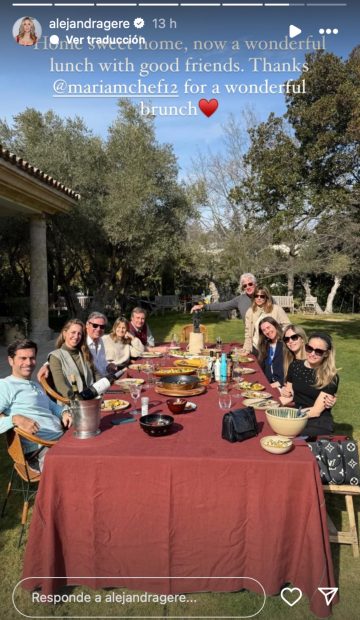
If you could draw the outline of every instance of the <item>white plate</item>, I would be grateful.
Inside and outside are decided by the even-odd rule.
[[[144,383],[144,379],[138,378],[122,378],[124,379],[119,379],[114,382],[118,385],[124,384],[123,383],[129,384],[133,383],[132,384],[142,385]]]
[[[105,399],[101,407],[101,411],[105,412],[109,412],[114,411],[114,412],[127,408],[130,404],[128,401],[120,399]]]
[[[158,358],[163,356],[163,353],[157,352],[149,352],[151,351],[142,353],[140,357],[143,358]]]
[[[253,409],[266,410],[264,409],[279,407],[280,405],[277,401],[270,399],[265,399],[261,400],[260,398],[254,399],[252,399],[248,398],[250,399],[244,399],[243,404],[246,406],[251,406],[255,408]]]
[[[188,400],[185,406],[185,410],[183,410],[187,412],[194,411],[197,407],[197,405],[193,402]]]

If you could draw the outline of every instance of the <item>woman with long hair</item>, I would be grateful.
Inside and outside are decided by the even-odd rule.
[[[322,332],[315,332],[310,335],[308,342],[305,346],[306,360],[295,359],[289,366],[286,385],[286,389],[292,393],[295,406],[307,409],[309,418],[303,433],[313,436],[332,433],[334,429],[332,414],[327,400],[329,395],[335,395],[338,389],[339,379],[335,363],[335,352],[331,337],[327,334]],[[281,398],[281,402],[285,401]]]
[[[272,317],[266,316],[259,323],[258,359],[264,373],[272,387],[281,387],[284,383],[284,361],[283,352],[282,329],[278,322]]]
[[[304,329],[299,326],[290,323],[285,329],[283,333],[283,340],[285,345],[284,350],[284,375],[286,379],[290,363],[295,359],[303,360],[306,358],[305,345],[307,342],[307,337]]]
[[[128,321],[123,317],[119,317],[115,321],[110,334],[103,336],[103,341],[105,349],[105,354],[107,362],[116,365],[118,369],[127,366],[132,358],[137,358],[144,352],[145,348],[139,338],[130,333]]]
[[[102,377],[95,369],[90,351],[86,343],[86,335],[85,326],[81,320],[77,319],[70,319],[64,326],[56,342],[56,349],[49,354],[48,359],[51,373],[55,388],[58,393],[65,397],[71,397],[73,393],[72,388],[72,378],[74,375],[79,392],[92,385],[97,380]]]
[[[258,349],[259,329],[258,331],[259,324],[262,318],[269,316],[276,320],[283,328],[290,323],[287,315],[281,307],[273,302],[270,292],[266,287],[258,286],[255,289],[252,305],[247,311],[245,315],[245,336],[242,351],[247,354],[252,352],[256,354]]]
[[[34,45],[37,41],[37,37],[35,31],[35,24],[32,18],[27,16],[23,18],[20,24],[19,31],[18,36],[17,34],[16,40],[19,45],[28,46]]]

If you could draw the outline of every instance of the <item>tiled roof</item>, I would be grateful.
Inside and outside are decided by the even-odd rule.
[[[36,178],[40,181],[43,182],[57,190],[62,192],[74,200],[80,200],[80,194],[71,189],[36,167],[32,165],[24,159],[15,155],[5,148],[0,143],[0,158],[10,163],[31,176]]]

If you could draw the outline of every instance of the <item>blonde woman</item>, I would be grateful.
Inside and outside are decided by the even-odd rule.
[[[48,359],[53,381],[56,391],[65,397],[72,397],[71,376],[75,377],[79,392],[92,385],[94,381],[98,380],[102,377],[95,369],[90,351],[86,343],[86,333],[85,326],[81,320],[77,319],[70,319],[64,326],[56,342],[56,349],[49,354]]]
[[[284,376],[287,377],[288,369],[292,361],[295,359],[305,360],[306,358],[305,344],[307,343],[307,337],[304,329],[296,325],[290,324],[284,329],[283,341],[285,345],[284,350]]]
[[[115,364],[119,369],[128,365],[131,359],[139,357],[146,350],[140,339],[129,332],[129,325],[126,319],[121,317],[115,321],[110,334],[103,336],[103,341],[105,349],[106,362]]]
[[[308,422],[304,430],[304,434],[313,436],[333,433],[334,428],[331,410],[327,403],[329,395],[335,396],[338,388],[339,380],[335,364],[335,352],[331,338],[327,333],[317,332],[310,335],[308,342],[305,346],[306,356],[305,360],[296,359],[290,364],[287,377],[286,388],[293,396],[295,406],[307,409],[309,416]],[[286,399],[280,398],[281,402],[288,402]]]
[[[271,295],[269,291],[266,287],[256,286],[252,305],[247,311],[245,315],[245,336],[242,351],[247,354],[252,352],[256,354],[258,347],[259,329],[258,329],[260,321],[267,316],[271,317],[283,328],[290,323],[287,315],[283,309],[278,305],[273,303]]]
[[[17,44],[24,46],[30,46],[34,45],[37,41],[37,37],[35,31],[35,23],[31,17],[24,17],[20,23],[19,32],[16,38]]]

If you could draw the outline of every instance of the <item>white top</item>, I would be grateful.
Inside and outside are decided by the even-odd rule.
[[[117,365],[125,363],[132,357],[138,357],[146,350],[140,340],[136,337],[132,338],[131,344],[125,344],[121,342],[115,342],[109,334],[102,337],[103,342],[105,349],[105,355],[107,363],[112,362]]]
[[[91,337],[87,334],[87,344],[91,353],[96,368],[101,375],[106,375],[107,373],[106,369],[108,364],[106,358],[105,353],[105,349],[104,344],[102,338],[99,339],[96,344]]]

